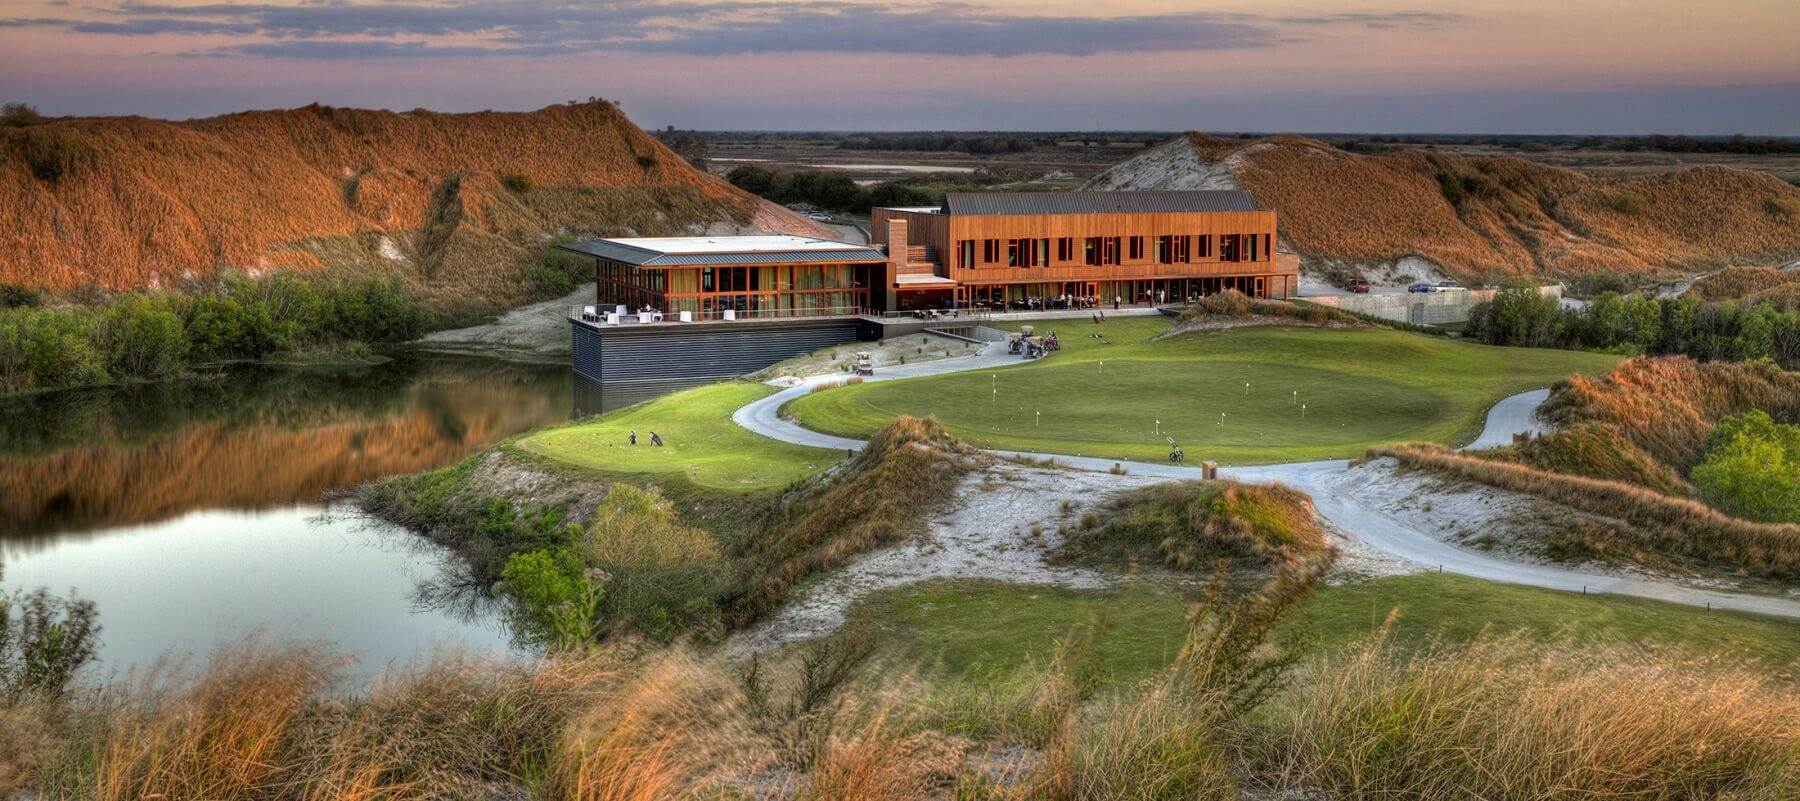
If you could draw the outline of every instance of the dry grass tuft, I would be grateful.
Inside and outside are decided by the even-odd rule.
[[[1337,661],[1319,665],[1288,701],[1275,725],[1282,733],[1265,756],[1283,784],[1349,799],[1660,801],[1705,798],[1778,799],[1800,785],[1800,697],[1792,687],[1740,668],[1629,649],[1540,648],[1518,639],[1484,639],[1462,648],[1417,652],[1377,639]]]
[[[1800,290],[1800,272],[1782,270],[1769,267],[1730,267],[1695,281],[1688,292],[1706,301],[1738,300],[1752,303],[1767,299],[1786,301],[1793,299],[1795,290]]]
[[[936,419],[901,416],[870,439],[861,452],[838,469],[803,485],[785,497],[770,541],[756,541],[753,553],[740,554],[750,561],[752,575],[730,615],[734,624],[754,619],[774,608],[796,582],[807,575],[843,564],[851,556],[894,541],[922,527],[925,513],[948,497],[978,456],[976,451],[948,434]]]
[[[1217,559],[1240,559],[1260,565],[1292,565],[1315,559],[1332,551],[1327,537],[1318,526],[1310,497],[1279,484],[1249,485],[1226,481],[1182,481],[1157,484],[1121,493],[1110,502],[1103,525],[1100,516],[1091,512],[1083,517],[1079,531],[1065,546],[1066,554],[1114,559],[1154,553],[1170,566],[1185,570],[1208,568]]]

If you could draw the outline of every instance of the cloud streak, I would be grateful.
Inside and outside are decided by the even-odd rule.
[[[327,3],[296,5],[227,2],[195,6],[123,4],[100,9],[95,19],[41,18],[0,19],[0,26],[58,28],[79,34],[120,37],[201,35],[226,38],[226,43],[188,49],[190,55],[316,60],[504,56],[545,56],[602,52],[675,53],[689,55],[732,55],[766,53],[861,53],[1008,57],[1046,54],[1084,56],[1117,52],[1160,52],[1267,48],[1296,39],[1291,30],[1331,26],[1435,28],[1463,23],[1461,15],[1436,12],[1340,12],[1272,17],[1240,13],[1199,12],[1113,17],[1068,17],[1002,14],[968,4],[900,7],[844,3],[733,2],[624,0],[601,4],[580,4],[558,0],[519,0],[507,3]]]

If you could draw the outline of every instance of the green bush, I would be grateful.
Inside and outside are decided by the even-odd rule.
[[[0,106],[0,126],[11,127],[27,127],[40,124],[46,121],[36,108],[32,105],[20,102],[8,102]]]
[[[302,276],[288,272],[260,278],[226,274],[190,294],[167,292],[129,294],[104,305],[66,309],[0,308],[0,393],[169,377],[192,365],[259,359],[307,348],[347,344],[384,345],[414,340],[425,327],[426,310],[405,284],[391,277]]]
[[[516,193],[524,193],[534,189],[534,183],[530,177],[517,173],[506,173],[501,176],[501,183],[509,190]]]
[[[507,561],[502,573],[504,592],[516,602],[513,611],[517,627],[528,640],[563,649],[583,647],[592,641],[604,593],[601,586],[578,555],[562,546],[513,554]]]
[[[539,297],[551,298],[565,296],[582,284],[593,280],[593,268],[591,260],[560,250],[553,243],[546,245],[539,262],[526,268],[525,276]]]
[[[1765,411],[1754,410],[1722,420],[1711,436],[1707,453],[1700,464],[1692,470],[1692,479],[1708,502],[1725,511],[1748,518],[1774,522],[1800,522],[1800,426],[1777,423]]]

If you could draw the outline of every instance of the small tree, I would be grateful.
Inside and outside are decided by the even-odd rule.
[[[0,597],[0,699],[12,706],[32,695],[58,697],[65,691],[79,670],[97,656],[99,627],[94,602],[72,597],[66,600],[52,595],[46,590],[40,589],[33,592]]]

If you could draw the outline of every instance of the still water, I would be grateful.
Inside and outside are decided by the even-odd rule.
[[[491,655],[512,651],[508,630],[494,609],[457,607],[437,601],[434,588],[456,583],[458,561],[397,527],[374,520],[334,495],[371,479],[443,466],[516,433],[642,398],[642,390],[604,398],[594,387],[575,394],[567,367],[410,355],[390,364],[354,369],[245,369],[205,380],[0,399],[0,592],[45,587],[96,601],[103,627],[100,672],[119,672],[167,657],[198,656],[248,637],[321,640],[355,655],[357,673],[367,675],[441,647]]]

